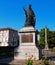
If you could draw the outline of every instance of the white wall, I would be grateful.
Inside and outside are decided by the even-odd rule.
[[[10,45],[8,44],[13,45],[14,42],[14,45],[17,45],[18,37],[18,32],[17,31],[9,30],[0,30],[0,46],[6,46]]]
[[[9,35],[9,30],[3,30],[1,31],[0,32],[0,46],[7,46],[8,45],[7,41],[8,43]]]

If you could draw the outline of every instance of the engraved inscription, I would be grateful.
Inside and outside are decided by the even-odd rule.
[[[22,43],[28,43],[33,42],[33,35],[31,34],[27,35],[22,35],[21,37]]]

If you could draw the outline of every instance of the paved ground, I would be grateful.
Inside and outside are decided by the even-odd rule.
[[[0,65],[4,65],[8,64],[15,65],[25,65],[26,61],[27,60],[14,60],[14,58],[12,57],[6,57],[8,58],[4,58],[0,59]],[[50,61],[52,65],[55,65],[55,53],[48,53],[50,52],[46,53],[46,54],[49,58],[50,59],[52,60]],[[38,65],[38,61],[34,61],[34,64]],[[7,64],[4,64],[5,62]],[[1,64],[2,62],[3,64]]]
[[[0,65],[25,65],[26,61],[27,60],[13,60],[13,57],[9,57],[9,58],[0,59]],[[34,60],[34,65],[38,65],[38,62],[40,62],[36,60],[35,62]],[[52,65],[55,65],[55,59],[54,61],[50,61]]]
[[[47,50],[43,50],[42,53],[42,55],[46,57],[51,60],[55,60],[55,52],[51,52]]]

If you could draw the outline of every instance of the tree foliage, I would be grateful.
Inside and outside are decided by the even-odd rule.
[[[55,47],[55,31],[50,31],[47,27],[47,38],[49,47],[51,48]],[[42,31],[39,32],[40,36],[40,39],[38,44],[43,48],[44,48],[45,44],[45,29],[44,28],[40,30]]]
[[[45,40],[44,42],[45,38],[44,35],[45,37],[45,33],[44,29],[41,29],[40,33],[39,31],[40,36],[39,45],[40,46],[43,48],[44,48],[44,46]]]

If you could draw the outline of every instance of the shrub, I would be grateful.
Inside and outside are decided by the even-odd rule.
[[[26,65],[33,65],[33,61],[32,57],[29,57],[26,63]]]
[[[43,65],[50,65],[48,59],[47,59],[44,57],[43,57],[41,62],[38,64]]]

